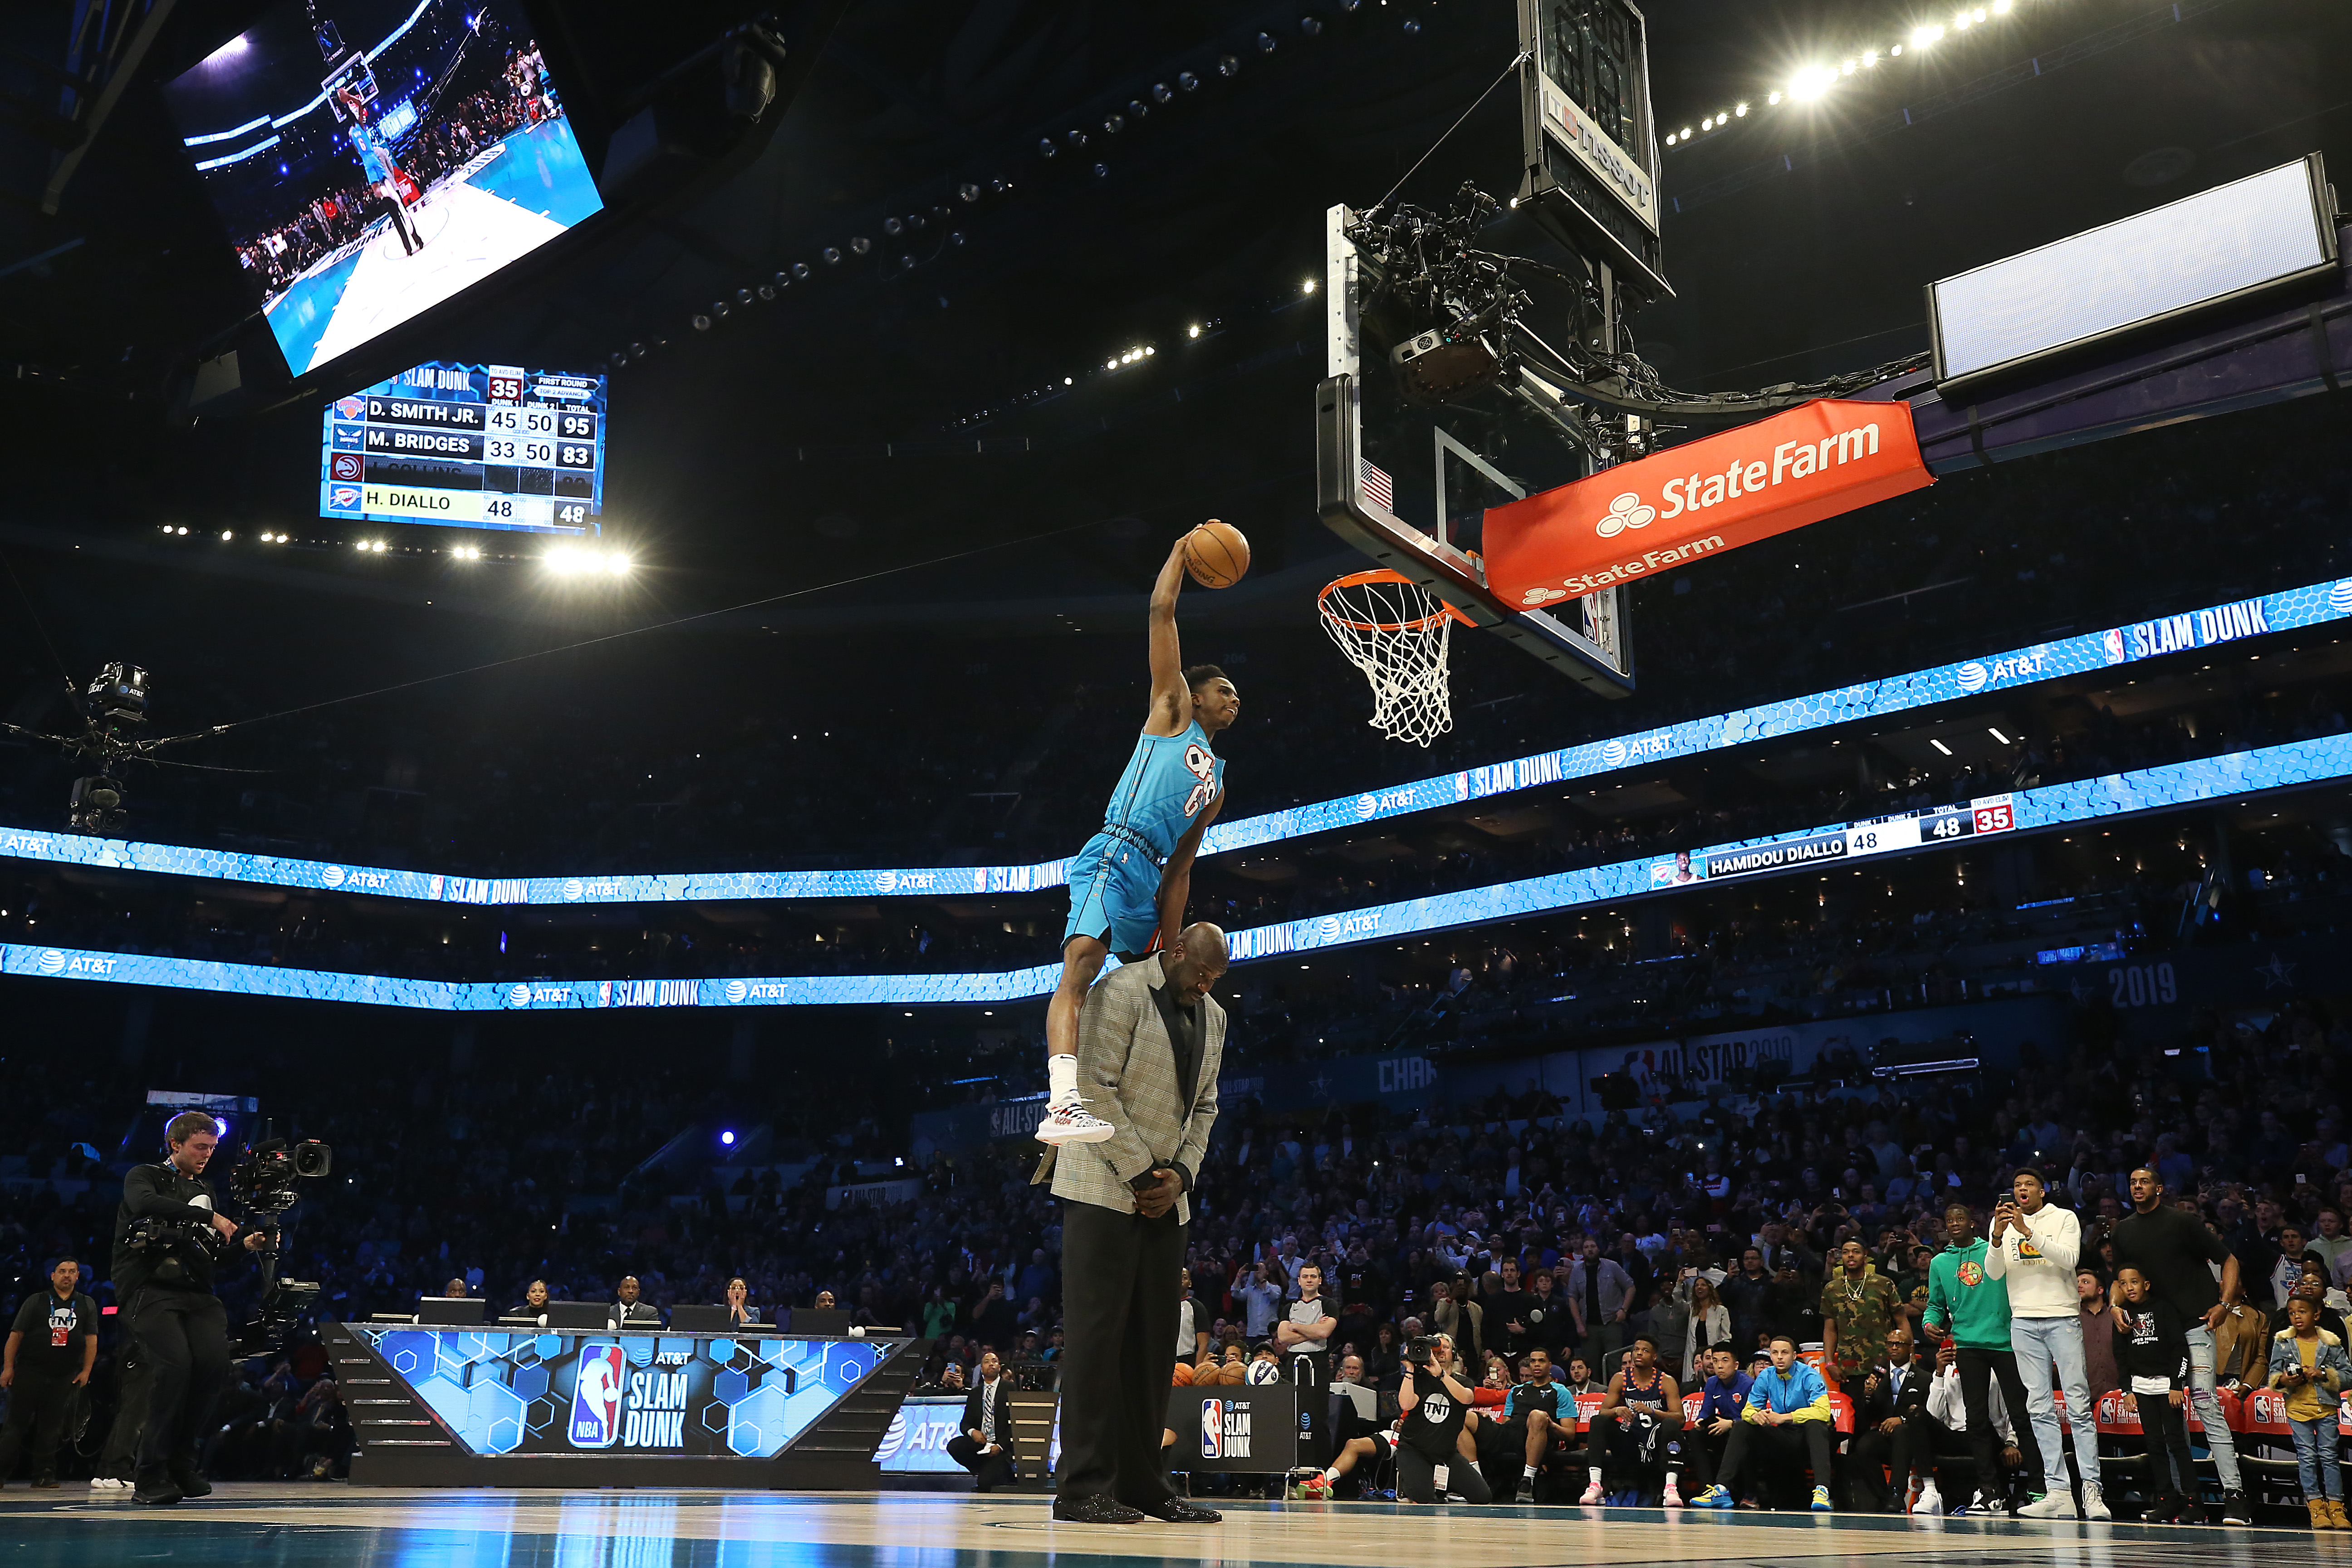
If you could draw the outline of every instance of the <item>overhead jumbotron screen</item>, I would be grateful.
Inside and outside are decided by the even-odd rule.
[[[575,374],[509,366],[434,363],[328,403],[323,415],[320,510],[322,518],[435,524],[490,530],[579,534],[600,532],[606,384],[602,374]]]
[[[495,273],[603,209],[534,35],[516,0],[319,0],[309,7],[290,0],[168,84],[163,92],[190,158],[224,223],[291,371],[297,377],[343,355]]]

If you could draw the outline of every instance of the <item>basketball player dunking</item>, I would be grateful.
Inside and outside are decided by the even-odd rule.
[[[1087,1110],[1078,1090],[1076,1051],[1081,1004],[1112,951],[1129,963],[1156,949],[1183,923],[1191,866],[1203,833],[1223,805],[1223,763],[1211,748],[1212,738],[1235,721],[1240,703],[1234,684],[1213,665],[1184,668],[1175,616],[1176,601],[1186,574],[1186,541],[1178,541],[1158,575],[1149,607],[1149,651],[1152,691],[1146,723],[1107,807],[1103,826],[1068,864],[1070,913],[1065,934],[1064,971],[1047,1013],[1049,1100],[1035,1136],[1047,1144],[1104,1142],[1114,1127]]]

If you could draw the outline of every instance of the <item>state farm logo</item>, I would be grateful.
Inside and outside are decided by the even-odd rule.
[[[50,949],[42,951],[37,962],[39,972],[45,974],[55,975],[64,973],[67,963],[67,955],[59,950]]]
[[[1611,501],[1608,513],[1595,524],[1595,531],[1602,538],[1613,537],[1625,531],[1644,528],[1654,521],[1657,516],[1655,509],[1642,502],[1638,493],[1628,492],[1618,495]]]
[[[1973,693],[1983,689],[1988,679],[1988,672],[1983,665],[1974,660],[1961,665],[1957,672],[1958,683],[1963,691]]]

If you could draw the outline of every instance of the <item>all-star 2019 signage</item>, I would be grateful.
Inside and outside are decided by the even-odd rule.
[[[1523,608],[1540,608],[1789,531],[1933,483],[1920,455],[1907,403],[1818,400],[1748,426],[1689,443],[1486,512],[1484,532],[1489,587]]]

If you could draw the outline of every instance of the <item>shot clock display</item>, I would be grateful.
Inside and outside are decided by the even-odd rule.
[[[601,528],[606,384],[603,375],[431,363],[331,403],[322,416],[321,517],[566,534],[595,534]]]

